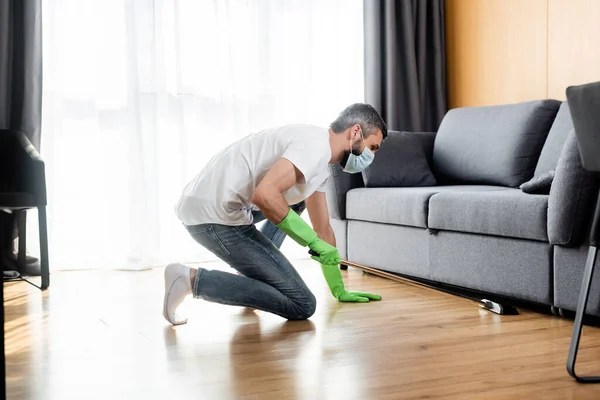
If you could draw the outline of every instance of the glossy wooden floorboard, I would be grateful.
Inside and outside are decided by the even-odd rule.
[[[98,399],[406,399],[412,398],[461,399],[600,399],[600,387],[577,384],[566,374],[565,363],[572,325],[571,321],[521,310],[520,316],[500,316],[478,309],[469,301],[369,275],[352,268],[346,274],[346,287],[383,294],[383,301],[369,304],[340,304],[330,296],[318,268],[310,261],[295,263],[319,301],[317,312],[309,322],[287,322],[276,316],[241,308],[218,305],[189,298],[182,307],[189,317],[189,324],[175,328],[169,326],[160,315],[162,300],[162,269],[142,272],[54,272],[50,290],[42,294],[25,283],[5,284],[5,295],[8,398],[37,400]],[[580,372],[600,372],[600,329],[585,327],[582,345]],[[211,268],[227,268],[216,263]]]

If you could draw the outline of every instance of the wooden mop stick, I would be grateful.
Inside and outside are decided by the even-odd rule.
[[[424,288],[432,291],[441,292],[452,295],[457,296],[476,304],[480,307],[500,315],[507,314],[514,315],[518,314],[518,309],[506,304],[505,305],[486,299],[478,299],[446,289],[437,287],[416,281],[411,280],[391,273],[348,261],[342,260],[341,264],[357,268],[374,275],[416,287]]]
[[[388,272],[369,267],[363,265],[348,261],[342,260],[341,264],[360,269],[371,274],[415,287],[425,288],[431,291],[439,292],[441,291],[445,293],[452,294],[443,289],[439,289],[430,285],[416,281],[411,280]],[[468,300],[479,305],[479,301],[472,299],[468,297],[460,296]]]

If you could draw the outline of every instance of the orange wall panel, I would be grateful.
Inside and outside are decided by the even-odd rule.
[[[509,103],[545,98],[547,94],[547,54],[548,0],[446,0],[446,19],[449,105],[453,107]]]
[[[548,22],[549,26],[548,37],[548,97],[564,100],[566,87],[600,80],[600,0],[548,0]]]

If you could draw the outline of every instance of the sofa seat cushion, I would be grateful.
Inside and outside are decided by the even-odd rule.
[[[346,219],[427,228],[429,205],[429,199],[437,193],[478,191],[476,192],[505,191],[505,187],[473,185],[475,186],[444,186],[389,188],[359,188],[351,190],[347,193],[346,204]]]
[[[527,194],[517,189],[506,189],[501,191],[485,192],[453,192],[436,194],[430,198],[428,225],[431,229],[490,235],[544,241],[548,241],[547,224],[548,195],[537,195]]]

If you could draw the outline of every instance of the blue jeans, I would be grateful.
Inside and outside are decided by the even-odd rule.
[[[223,304],[249,307],[273,313],[290,320],[300,320],[307,319],[313,315],[316,307],[316,299],[296,270],[279,249],[286,235],[270,222],[266,221],[260,232],[254,225],[232,226],[216,224],[205,224],[186,227],[195,240],[233,268],[240,272],[243,276],[226,272],[199,268],[193,287],[193,297]],[[253,213],[255,224],[266,218],[259,212]],[[305,207],[304,202],[291,207],[300,214]]]

